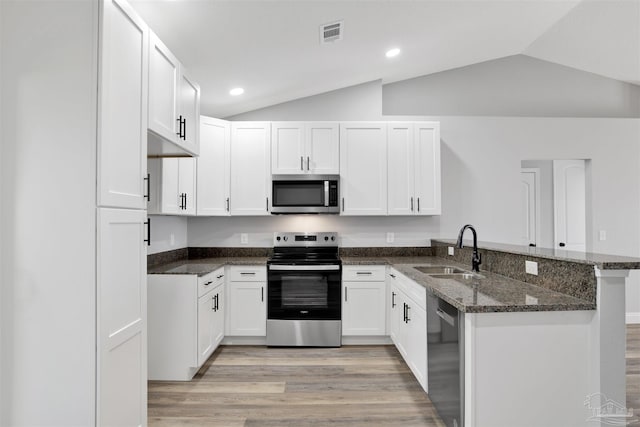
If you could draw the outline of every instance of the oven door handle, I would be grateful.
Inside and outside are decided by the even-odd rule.
[[[271,264],[273,265],[269,265],[269,270],[274,271],[333,271],[340,270],[341,266],[339,265],[275,265]]]

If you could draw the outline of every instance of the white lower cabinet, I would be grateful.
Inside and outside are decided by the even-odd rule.
[[[227,321],[225,335],[232,336],[243,336],[262,337],[266,336],[266,266],[229,266],[228,302]]]
[[[381,336],[386,335],[386,284],[384,278],[385,266],[344,266],[343,270],[342,293],[342,320],[343,336]]]
[[[149,345],[148,358],[149,380],[190,380],[219,345],[223,337],[225,315],[225,300],[224,296],[225,280],[224,267],[201,277],[195,275],[157,274],[148,275],[148,341]]]
[[[391,268],[388,275],[390,294],[390,335],[398,350],[422,387],[427,392],[427,329],[426,306],[426,289],[395,270]]]

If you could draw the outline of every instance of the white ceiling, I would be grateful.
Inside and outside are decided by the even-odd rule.
[[[184,64],[202,88],[202,114],[225,117],[298,98],[379,79],[387,83],[522,53],[621,80],[640,82],[640,51],[639,44],[640,0],[446,0],[351,0],[333,1],[311,0],[130,0],[135,9]],[[328,45],[319,44],[319,25],[344,20],[344,39]],[[392,47],[399,47],[403,52],[393,60],[385,59],[384,52]],[[238,86],[245,88],[245,95],[231,97],[228,90]]]

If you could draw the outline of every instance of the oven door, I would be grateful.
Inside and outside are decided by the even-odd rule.
[[[330,265],[290,265],[270,264],[268,272],[268,303],[267,307],[268,319],[281,320],[341,320],[341,266],[336,264]]]

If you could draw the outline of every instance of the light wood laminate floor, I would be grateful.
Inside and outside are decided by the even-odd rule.
[[[382,426],[402,427],[407,426],[444,427],[434,408],[394,346],[348,346],[337,349],[273,348],[246,346],[223,346],[218,349],[191,382],[166,382],[154,381],[149,383],[149,426],[217,426],[240,427],[263,426],[267,427]],[[640,413],[640,324],[627,327],[627,406]]]

